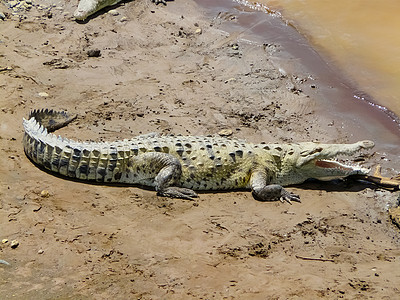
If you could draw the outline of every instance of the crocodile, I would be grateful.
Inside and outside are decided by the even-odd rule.
[[[79,21],[83,21],[92,15],[104,8],[107,7],[115,5],[121,2],[123,0],[80,0],[78,4],[78,6],[74,13],[74,15],[75,19]],[[150,0],[154,3],[158,5],[158,4],[162,4],[166,5],[166,1],[164,0]]]
[[[299,184],[311,178],[325,181],[342,178],[352,175],[366,175],[370,170],[359,166],[341,163],[335,159],[338,155],[350,156],[364,149],[371,149],[374,145],[373,141],[365,140],[350,144],[328,144],[309,142],[281,144],[249,143],[243,140],[217,136],[184,136],[149,134],[112,142],[75,141],[54,134],[53,131],[70,123],[76,116],[63,111],[44,109],[31,111],[28,119],[23,119],[24,132],[23,142],[24,150],[28,158],[42,168],[72,178],[102,183],[115,183],[139,186],[153,187],[158,195],[173,198],[193,199],[198,196],[195,191],[250,189],[255,199],[262,201],[301,201],[299,196],[286,190],[283,186]]]

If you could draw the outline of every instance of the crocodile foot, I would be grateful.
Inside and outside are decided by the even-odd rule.
[[[184,199],[189,200],[195,200],[192,198],[197,198],[198,196],[193,190],[185,188],[175,187],[167,187],[157,192],[157,195],[165,197],[176,198]]]
[[[285,201],[292,205],[291,201],[300,202],[300,196],[296,194],[289,192],[282,187],[282,186],[274,184],[269,185],[262,187],[264,188],[258,189],[253,189],[253,195],[257,200],[262,201],[275,201],[279,200],[283,203]]]

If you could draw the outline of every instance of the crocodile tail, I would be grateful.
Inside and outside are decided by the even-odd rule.
[[[47,132],[52,132],[67,125],[77,117],[77,115],[71,115],[63,111],[55,111],[52,109],[42,109],[40,110],[35,110],[31,111],[29,115],[29,119],[34,118],[42,126],[47,129]]]
[[[121,177],[121,171],[127,163],[130,154],[130,150],[125,148],[121,142],[112,144],[106,143],[87,142],[75,141],[48,132],[64,126],[73,120],[77,116],[72,116],[66,113],[46,109],[32,111],[28,120],[23,119],[23,124],[25,131],[23,142],[24,149],[26,154],[33,162],[42,167],[53,172],[66,176],[83,180],[93,180],[99,182],[105,182],[118,181]]]

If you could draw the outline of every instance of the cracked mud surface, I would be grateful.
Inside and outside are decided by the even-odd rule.
[[[119,15],[102,14],[84,24],[73,22],[63,12],[72,12],[76,3],[65,2],[62,10],[53,10],[51,15],[34,7],[24,13],[25,19],[10,17],[0,24],[0,83],[2,90],[0,101],[0,181],[0,239],[10,240],[0,246],[0,258],[11,265],[0,264],[0,293],[2,299],[68,299],[160,299],[209,299],[366,298],[392,299],[399,294],[399,231],[390,221],[387,208],[396,204],[400,195],[355,182],[325,183],[313,182],[289,189],[301,195],[302,203],[289,204],[257,202],[248,192],[201,193],[197,202],[160,198],[151,190],[88,184],[67,180],[41,171],[25,157],[21,143],[23,133],[22,120],[34,108],[64,109],[78,114],[78,118],[67,127],[56,132],[70,138],[85,140],[114,140],[152,132],[199,135],[215,134],[223,130],[232,131],[232,136],[254,142],[291,142],[295,141],[352,142],[358,139],[348,134],[346,124],[314,114],[319,99],[309,97],[294,86],[299,74],[284,75],[268,61],[280,45],[260,46],[243,42],[234,35],[227,35],[218,30],[218,22],[231,22],[223,13],[212,21],[206,19],[192,1],[174,1],[166,7],[154,6],[148,1],[133,1],[117,7]],[[392,164],[376,154],[368,158],[367,166],[379,162],[386,169]],[[89,57],[86,51],[100,49],[100,57]],[[10,248],[11,240],[19,240],[18,248]]]

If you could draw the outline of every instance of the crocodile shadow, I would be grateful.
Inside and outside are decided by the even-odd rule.
[[[357,178],[347,177],[348,178],[329,181],[321,181],[313,179],[309,179],[301,184],[288,186],[303,190],[322,190],[328,192],[359,192],[368,188],[375,190],[379,188],[379,187],[369,182],[358,179]],[[35,162],[28,157],[27,157],[36,167],[50,175],[64,180],[68,180],[74,182],[98,186],[104,186],[126,188],[132,187],[155,192],[154,187],[152,187],[136,184],[132,184],[113,182],[98,182],[94,180],[86,180],[65,176],[47,169],[43,166]],[[195,192],[200,195],[208,195],[206,194],[214,195],[224,193],[231,193],[234,191],[249,192],[249,189],[236,189],[232,190],[199,190]],[[253,198],[257,201],[262,202],[267,202],[257,199],[253,194]]]

